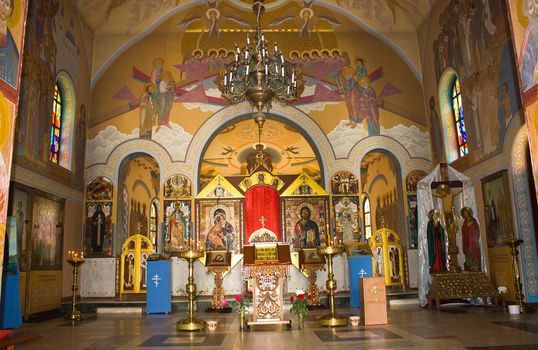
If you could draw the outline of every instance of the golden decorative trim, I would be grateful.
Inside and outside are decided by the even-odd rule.
[[[289,269],[289,265],[273,264],[275,265],[256,265],[246,266],[245,269],[248,277],[251,277],[259,275],[273,275],[271,274],[282,276],[287,276]]]
[[[303,184],[304,183],[311,189],[313,193],[306,194],[303,196],[328,196],[328,194],[322,186],[321,186],[307,174],[303,172],[297,176],[297,177],[282,194],[281,197],[291,196],[296,197],[301,195],[296,193]]]
[[[306,292],[308,294],[310,294],[311,298],[308,302],[309,305],[317,306],[321,305],[321,301],[319,288],[318,288],[316,283],[317,279],[317,271],[325,268],[325,264],[303,264],[301,271],[307,278],[309,282]]]
[[[220,309],[224,308],[223,301],[225,297],[225,291],[222,286],[223,282],[223,277],[226,272],[228,272],[229,266],[211,266],[207,268],[209,272],[213,273],[215,275],[214,279],[215,285],[213,291],[211,304],[213,309]]]
[[[206,198],[216,199],[217,198],[242,198],[244,197],[236,187],[235,187],[227,180],[226,180],[220,173],[213,178],[195,198],[197,199]],[[221,187],[227,193],[221,197],[214,191]]]
[[[256,299],[256,320],[269,320],[280,319],[281,313],[280,279],[281,274],[277,272],[270,274],[264,274],[256,273],[256,295],[254,296]]]
[[[485,273],[481,272],[463,272],[461,273],[437,273],[431,275],[432,280],[430,289],[427,295],[429,299],[456,299],[478,297],[496,297],[497,295],[495,288],[488,279]]]

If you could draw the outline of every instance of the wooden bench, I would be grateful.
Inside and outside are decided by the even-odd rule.
[[[0,349],[13,350],[15,349],[15,345],[28,342],[34,340],[41,338],[41,336],[36,333],[29,332],[9,331],[0,331]]]

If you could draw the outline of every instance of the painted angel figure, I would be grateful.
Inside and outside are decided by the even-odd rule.
[[[242,27],[251,28],[250,23],[240,18],[232,16],[222,16],[221,12],[218,8],[220,1],[218,0],[207,0],[207,4],[208,8],[203,17],[202,16],[192,17],[185,19],[179,23],[178,22],[177,28],[181,30],[185,30],[192,24],[196,22],[201,21],[208,32],[208,38],[219,35],[220,29],[219,29],[226,21],[230,21],[235,23]]]
[[[302,9],[297,13],[277,18],[270,23],[268,27],[277,27],[289,21],[294,20],[299,26],[299,32],[301,36],[308,36],[313,30],[318,22],[318,21],[322,21],[327,23],[334,27],[340,27],[341,23],[336,20],[335,18],[323,15],[319,16],[315,13],[313,7],[315,0],[302,0],[300,1]]]

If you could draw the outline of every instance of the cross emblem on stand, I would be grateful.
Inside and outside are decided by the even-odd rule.
[[[259,220],[260,224],[261,222],[262,228],[265,228],[265,223],[267,219],[268,218],[266,218],[263,216],[261,216]]]
[[[370,291],[374,296],[376,304],[378,301],[378,292],[379,290],[375,284],[370,290]]]
[[[361,268],[361,269],[358,274],[359,274],[360,278],[364,278],[364,276],[368,274],[368,272]]]
[[[159,275],[157,274],[156,273],[152,279],[154,281],[156,289],[157,287],[158,289],[159,282],[161,279]]]

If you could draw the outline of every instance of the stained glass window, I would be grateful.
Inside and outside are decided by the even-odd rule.
[[[368,197],[365,197],[363,204],[364,225],[365,227],[365,239],[368,240],[372,235],[371,219],[371,215],[370,202]]]
[[[468,152],[468,147],[466,130],[464,118],[464,113],[462,104],[462,100],[459,80],[456,76],[452,88],[452,105],[453,115],[455,123],[459,157],[465,156]]]
[[[61,91],[57,82],[54,89],[53,102],[51,127],[50,148],[50,157],[51,162],[58,164],[59,160],[61,144],[61,139],[63,115],[63,100]]]
[[[157,229],[158,221],[157,206],[155,202],[151,204],[150,209],[150,240],[152,241],[153,247],[153,253],[157,253]]]

